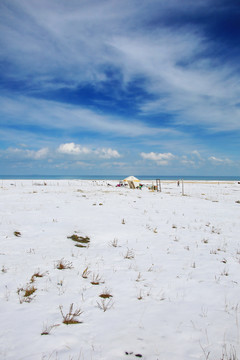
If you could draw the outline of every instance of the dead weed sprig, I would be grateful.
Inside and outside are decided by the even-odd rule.
[[[42,330],[41,335],[49,335],[52,330],[53,329],[61,325],[59,324],[54,324],[52,325],[43,325],[43,329]]]
[[[139,272],[137,277],[135,281],[138,282],[145,280],[143,279],[141,273]]]
[[[213,249],[211,251],[210,249],[210,254],[215,254],[216,255],[217,254],[217,250]]]
[[[101,299],[101,300],[100,304],[98,301],[97,303],[98,307],[105,312],[110,309],[113,305],[114,304],[112,300],[113,299],[109,299],[108,301],[105,299]]]
[[[117,238],[113,238],[115,239],[113,240],[108,244],[113,247],[118,247],[118,239]]]
[[[223,276],[229,276],[229,272],[227,268],[224,268],[221,274]]]
[[[90,269],[89,271],[87,266],[82,273],[82,277],[85,279],[87,279],[90,273],[91,273]]]
[[[224,345],[223,348],[222,353],[221,360],[238,360],[237,353],[236,354],[236,349],[231,344],[229,352],[226,345]]]
[[[124,256],[125,259],[133,259],[135,256],[133,251],[128,249],[125,255]]]

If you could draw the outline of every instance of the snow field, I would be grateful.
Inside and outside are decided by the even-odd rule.
[[[81,180],[41,181],[3,181],[0,190],[1,201],[0,296],[1,315],[0,338],[0,359],[24,359],[64,359],[120,360],[124,359],[173,360],[203,359],[216,360],[237,359],[240,353],[239,332],[240,292],[239,288],[240,246],[239,228],[240,206],[236,201],[240,200],[240,186],[236,184],[185,183],[184,187],[185,197],[181,193],[181,188],[174,183],[162,183],[162,193],[152,192],[145,188],[141,190],[132,190],[125,188],[116,188],[114,181],[85,181]],[[75,319],[82,323],[64,325],[60,307],[65,316],[69,311],[71,303],[73,312],[80,309],[83,313]],[[69,238],[73,234],[90,238],[90,243],[76,248],[77,243]],[[26,290],[33,286],[36,290],[31,296],[24,296]],[[105,300],[98,296],[104,292],[113,296]],[[57,268],[60,262],[67,268],[61,270]],[[14,236],[15,231],[20,232],[20,236]],[[40,335],[47,331],[49,335]]]

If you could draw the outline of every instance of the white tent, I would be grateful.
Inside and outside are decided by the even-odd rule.
[[[128,181],[139,182],[140,182],[140,180],[133,176],[130,176],[126,178],[122,181],[130,182]]]

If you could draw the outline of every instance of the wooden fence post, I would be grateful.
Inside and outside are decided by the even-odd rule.
[[[182,178],[182,196],[184,196],[184,183]]]
[[[156,179],[156,184],[158,193],[159,192],[161,192],[161,180],[160,179]]]

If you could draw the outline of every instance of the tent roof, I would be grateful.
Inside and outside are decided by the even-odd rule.
[[[133,176],[130,176],[126,178],[122,181],[132,181],[139,182],[140,180]]]

